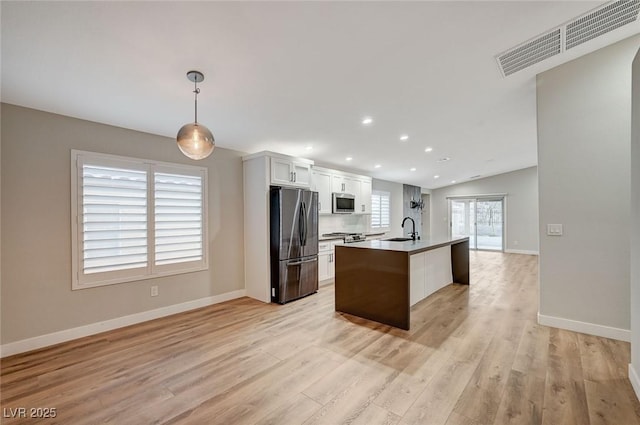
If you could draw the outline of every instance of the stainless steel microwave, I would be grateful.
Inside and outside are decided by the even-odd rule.
[[[332,193],[332,213],[342,214],[353,213],[355,212],[355,196],[351,194],[341,193]]]

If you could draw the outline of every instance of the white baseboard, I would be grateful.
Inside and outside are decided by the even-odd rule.
[[[631,331],[629,330],[600,325],[586,322],[577,321],[569,319],[543,315],[538,312],[538,323],[542,325],[554,327],[582,333],[609,338],[622,341],[629,342],[631,337]]]
[[[505,249],[505,253],[523,254],[528,255],[539,255],[539,251],[527,250],[507,249]]]
[[[227,301],[245,296],[245,290],[243,289],[209,297],[202,298],[178,304],[176,304],[117,318],[51,333],[13,342],[0,346],[0,358],[33,350],[103,332],[139,323],[187,311]]]
[[[634,390],[636,396],[640,401],[640,380],[632,364],[630,362],[628,371],[629,379],[630,381]]]

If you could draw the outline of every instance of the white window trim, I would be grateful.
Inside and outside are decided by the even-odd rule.
[[[391,205],[391,192],[382,190],[373,190],[371,196],[387,196],[389,199],[389,225],[387,226],[374,227],[372,222],[371,224],[370,222],[370,226],[372,230],[387,232],[390,230],[391,226],[392,217],[391,216],[392,212]],[[373,205],[373,200],[372,203]]]
[[[170,163],[158,161],[71,149],[71,226],[72,248],[72,290],[83,289],[187,273],[208,270],[209,266],[208,257],[208,181],[207,168],[189,165]],[[82,193],[78,185],[81,181],[82,166],[79,166],[85,158],[98,159],[105,165],[112,161],[116,165],[122,166],[126,164],[134,168],[147,171],[147,192],[148,196],[147,205],[147,237],[148,250],[147,267],[110,272],[108,277],[99,279],[94,276],[88,279],[81,277],[82,253],[81,224]],[[154,236],[155,232],[154,207],[154,176],[153,172],[156,168],[161,172],[169,170],[180,171],[190,175],[201,175],[203,180],[202,209],[203,221],[202,225],[203,239],[202,243],[203,261],[178,263],[169,265],[161,265],[155,266]]]

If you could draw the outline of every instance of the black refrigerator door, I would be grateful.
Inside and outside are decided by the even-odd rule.
[[[316,255],[309,257],[280,261],[279,268],[279,282],[278,287],[274,289],[272,300],[282,304],[308,295],[317,292],[318,288],[318,259]]]

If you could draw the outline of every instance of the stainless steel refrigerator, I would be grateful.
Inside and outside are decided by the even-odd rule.
[[[271,254],[271,301],[283,304],[316,292],[318,287],[318,193],[307,190],[272,186],[270,190],[270,228]]]

